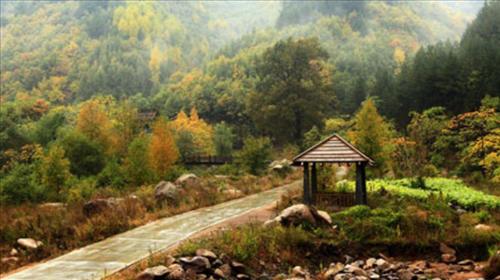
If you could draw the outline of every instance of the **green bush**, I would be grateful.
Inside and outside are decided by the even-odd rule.
[[[79,176],[97,175],[104,168],[105,160],[103,150],[97,143],[91,140],[81,133],[71,132],[69,134],[65,135],[61,142],[62,145],[66,153],[65,153],[70,162],[70,169],[72,174]]]
[[[2,203],[17,204],[25,202],[37,202],[42,201],[50,195],[48,190],[41,183],[37,174],[35,164],[16,164],[8,174],[0,180],[0,200]]]
[[[127,184],[123,168],[120,166],[116,160],[110,160],[106,165],[104,169],[98,174],[96,184],[97,187],[101,187],[110,186],[118,188],[121,188]]]
[[[266,168],[271,158],[271,150],[272,146],[269,138],[266,137],[262,138],[256,138],[250,137],[245,139],[243,148],[237,153],[236,161],[239,164],[249,172],[255,175],[261,174]]]
[[[213,142],[215,147],[216,155],[219,156],[231,156],[233,149],[234,135],[231,128],[223,122],[215,125],[213,135]]]

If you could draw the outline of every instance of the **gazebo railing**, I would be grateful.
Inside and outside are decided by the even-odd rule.
[[[317,192],[316,195],[316,202],[318,205],[333,206],[344,207],[348,207],[356,205],[356,195],[355,193],[345,192]]]

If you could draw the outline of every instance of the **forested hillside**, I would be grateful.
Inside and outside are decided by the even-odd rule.
[[[314,163],[310,178],[323,197],[328,212],[317,214],[330,222],[327,228],[315,223],[317,209],[302,205],[291,206],[314,219],[293,226],[285,220],[272,219],[264,229],[254,225],[222,232],[221,238],[204,243],[240,261],[251,261],[258,272],[271,267],[271,273],[298,271],[292,264],[304,259],[322,275],[334,268],[334,273],[319,279],[331,279],[342,270],[362,269],[357,261],[337,271],[338,263],[325,267],[322,259],[338,245],[346,244],[346,253],[401,252],[405,257],[435,251],[436,244],[447,243],[467,254],[439,253],[451,275],[457,267],[478,274],[481,267],[464,258],[482,259],[499,248],[500,123],[500,1],[414,1],[103,1],[1,1],[0,50],[0,221],[0,252],[2,256],[0,273],[55,256],[159,219],[259,192],[295,181],[289,188],[299,187],[302,174],[290,159],[335,132],[376,162],[366,169],[368,204],[338,211],[359,201],[356,193],[364,187],[348,180],[364,181],[364,161],[338,166]],[[372,267],[362,266],[382,280],[388,275],[382,258]],[[278,211],[301,200],[293,191],[276,204]],[[337,161],[344,163],[346,154],[343,148],[319,156]],[[407,275],[390,279],[414,279]],[[415,273],[427,273],[419,266]]]

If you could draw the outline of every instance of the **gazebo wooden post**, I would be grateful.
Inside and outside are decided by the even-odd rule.
[[[316,199],[317,187],[317,172],[316,163],[312,163],[311,172],[311,197],[312,203],[313,205],[317,203]]]
[[[304,162],[303,165],[304,172],[303,177],[303,196],[304,204],[309,205],[310,203],[309,181],[309,166],[308,162]]]
[[[366,163],[364,162],[358,162],[356,165],[356,202],[358,205],[361,204],[367,204],[366,183],[366,176],[365,169]]]

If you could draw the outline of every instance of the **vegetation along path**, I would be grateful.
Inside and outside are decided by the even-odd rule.
[[[54,259],[34,266],[8,276],[4,280],[19,279],[99,279],[111,274],[147,257],[151,254],[168,248],[198,232],[232,218],[240,216],[250,211],[270,204],[278,200],[282,194],[289,190],[300,187],[301,183],[297,180],[296,182],[277,188],[213,206],[192,211],[159,220],[93,244]]]

